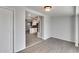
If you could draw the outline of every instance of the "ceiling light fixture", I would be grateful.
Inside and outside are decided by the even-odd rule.
[[[44,6],[44,10],[46,11],[50,11],[52,7],[53,6]]]

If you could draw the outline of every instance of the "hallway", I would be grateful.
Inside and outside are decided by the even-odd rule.
[[[74,44],[74,43],[69,42],[62,40],[54,38],[50,38],[47,40],[45,40],[31,47],[27,48],[22,51],[19,52],[22,53],[79,53],[79,47],[75,47]]]
[[[25,35],[27,36],[26,42],[27,44],[26,45],[27,47],[32,45],[38,42],[42,41],[42,39],[38,38],[36,33],[34,34],[29,34]]]

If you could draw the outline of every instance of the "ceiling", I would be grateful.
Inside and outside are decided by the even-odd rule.
[[[67,15],[73,15],[74,13],[74,7],[70,6],[53,6],[52,10],[49,12],[45,12],[42,6],[27,6],[27,8],[41,13],[45,15],[54,16],[59,16],[64,15],[62,16]]]

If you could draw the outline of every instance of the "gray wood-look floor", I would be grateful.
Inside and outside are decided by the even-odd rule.
[[[65,41],[59,39],[53,38],[49,38],[48,40],[44,40],[41,42],[31,47],[25,49],[19,52],[22,53],[78,53],[79,51],[79,47],[75,47],[74,43]]]
[[[29,46],[33,44],[42,40],[43,39],[38,38],[36,32],[35,34],[31,34],[27,33],[26,44],[26,46]]]

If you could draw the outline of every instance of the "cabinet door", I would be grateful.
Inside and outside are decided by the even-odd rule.
[[[12,23],[13,19],[13,11],[10,10],[5,8],[0,7],[0,53],[6,53],[13,52],[13,32],[12,34],[13,30],[13,24],[12,26],[13,22]]]

